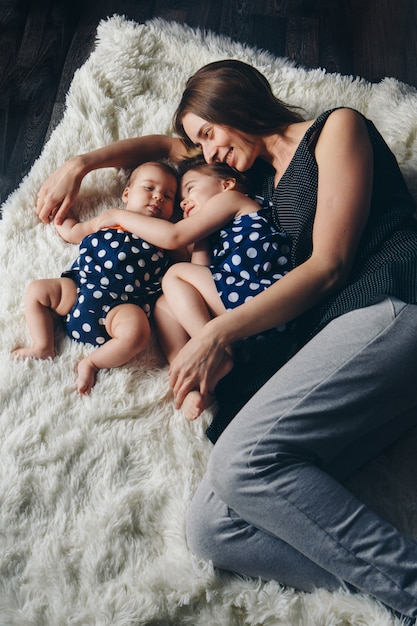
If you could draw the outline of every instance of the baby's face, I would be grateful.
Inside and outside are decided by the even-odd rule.
[[[197,212],[210,198],[224,190],[221,180],[213,176],[189,169],[183,176],[181,182],[181,200],[180,205],[184,213],[185,218]]]
[[[126,209],[140,214],[158,218],[168,220],[172,217],[177,189],[177,182],[175,177],[156,165],[152,164],[144,164],[134,174],[128,186],[123,193],[123,200],[126,204]]]

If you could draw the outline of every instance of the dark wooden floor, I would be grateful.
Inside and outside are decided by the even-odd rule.
[[[46,140],[63,113],[65,96],[75,70],[85,61],[92,49],[97,25],[99,20],[117,13],[140,22],[156,17],[200,27],[270,51],[279,56],[286,56],[307,67],[323,67],[329,71],[361,76],[375,82],[386,76],[392,76],[417,87],[417,0],[130,0],[0,0],[0,204],[19,183],[39,155]]]

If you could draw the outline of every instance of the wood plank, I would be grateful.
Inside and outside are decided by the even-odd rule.
[[[417,87],[417,2],[412,0],[290,0],[134,0],[12,0],[0,0],[0,202],[4,200],[28,171],[63,114],[66,95],[76,69],[84,63],[93,48],[97,26],[100,20],[117,13],[139,22],[158,17],[213,31],[250,45],[268,50],[278,56],[287,56],[306,67],[323,67],[328,71],[362,76],[368,80],[379,81],[388,74]]]
[[[94,48],[97,29],[100,22],[115,14],[123,15],[128,19],[141,23],[152,17],[153,0],[143,0],[139,3],[134,0],[104,0],[100,2],[89,2],[82,5],[79,10],[77,25],[73,33],[72,39],[64,62],[49,125],[46,134],[45,140],[49,139],[50,135],[61,119],[65,109],[65,102],[66,96],[76,70],[84,64]]]
[[[13,188],[14,181],[8,171],[11,150],[15,142],[17,125],[16,114],[14,107],[14,93],[16,81],[16,61],[25,26],[28,8],[26,1],[15,2],[11,0],[0,4],[0,199],[6,196],[9,189]]]
[[[352,20],[348,3],[337,0],[322,0],[319,4],[317,15],[320,27],[318,65],[325,68],[330,72],[337,72],[343,74],[352,74],[354,69],[353,49],[351,36],[352,28]]]
[[[74,4],[70,9],[65,1],[55,2],[47,0],[29,2],[24,31],[19,46],[12,74],[13,84],[8,85],[7,94],[9,109],[7,117],[7,142],[4,166],[4,178],[1,192],[3,199],[28,171],[42,149],[46,134],[66,53],[75,23],[73,17]]]
[[[288,18],[287,24],[285,56],[306,67],[315,68],[319,66],[319,27],[318,20],[314,18],[302,16],[293,16]]]
[[[187,8],[185,23],[193,27],[199,27],[200,29],[219,33],[219,30],[223,4],[222,0],[213,0],[210,2],[203,3],[199,2],[192,2]]]
[[[378,82],[386,76],[393,76],[400,80],[416,85],[416,34],[417,12],[415,4],[412,0],[369,0],[366,4],[359,0],[351,0],[354,64],[355,72],[374,82]]]

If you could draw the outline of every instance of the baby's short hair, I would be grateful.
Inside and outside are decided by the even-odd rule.
[[[131,170],[128,177],[127,187],[132,182],[135,176],[140,170],[144,166],[152,165],[160,168],[164,172],[174,177],[178,184],[178,174],[176,169],[168,160],[162,159],[158,161],[147,161],[140,164]]]
[[[240,172],[230,167],[227,163],[218,161],[217,162],[207,163],[203,157],[199,155],[200,156],[191,157],[182,161],[178,165],[178,172],[180,177],[190,170],[201,172],[203,174],[222,180],[229,178],[234,178],[236,181],[236,186],[239,191],[247,192],[249,186],[249,182],[246,176]]]

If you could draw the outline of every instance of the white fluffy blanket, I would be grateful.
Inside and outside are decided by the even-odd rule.
[[[213,571],[209,563],[197,561],[187,549],[183,519],[212,447],[203,432],[211,416],[190,424],[174,409],[167,381],[167,368],[155,345],[127,366],[101,373],[90,397],[79,397],[74,389],[76,363],[88,349],[59,334],[58,356],[51,362],[12,362],[8,352],[27,339],[23,305],[25,287],[34,278],[59,275],[73,260],[77,247],[62,242],[52,226],[40,224],[34,213],[36,192],[49,173],[70,156],[131,135],[170,131],[171,118],[186,78],[205,62],[232,56],[252,63],[268,76],[279,98],[304,107],[309,117],[338,104],[356,107],[373,120],[397,156],[412,191],[417,198],[417,93],[413,88],[389,78],[374,86],[363,80],[296,68],[290,62],[209,34],[157,20],[139,26],[116,15],[99,26],[95,51],[74,77],[68,96],[65,114],[27,178],[4,205],[0,233],[1,304],[0,309],[1,357],[0,386],[0,624],[6,626],[138,626],[142,625],[243,626],[389,626],[397,623],[387,610],[369,598],[321,591],[307,595],[281,586]],[[354,490],[407,533],[417,535],[416,436],[412,434],[366,468],[351,484]],[[86,177],[78,206],[84,215],[117,204],[126,175],[109,168]]]

